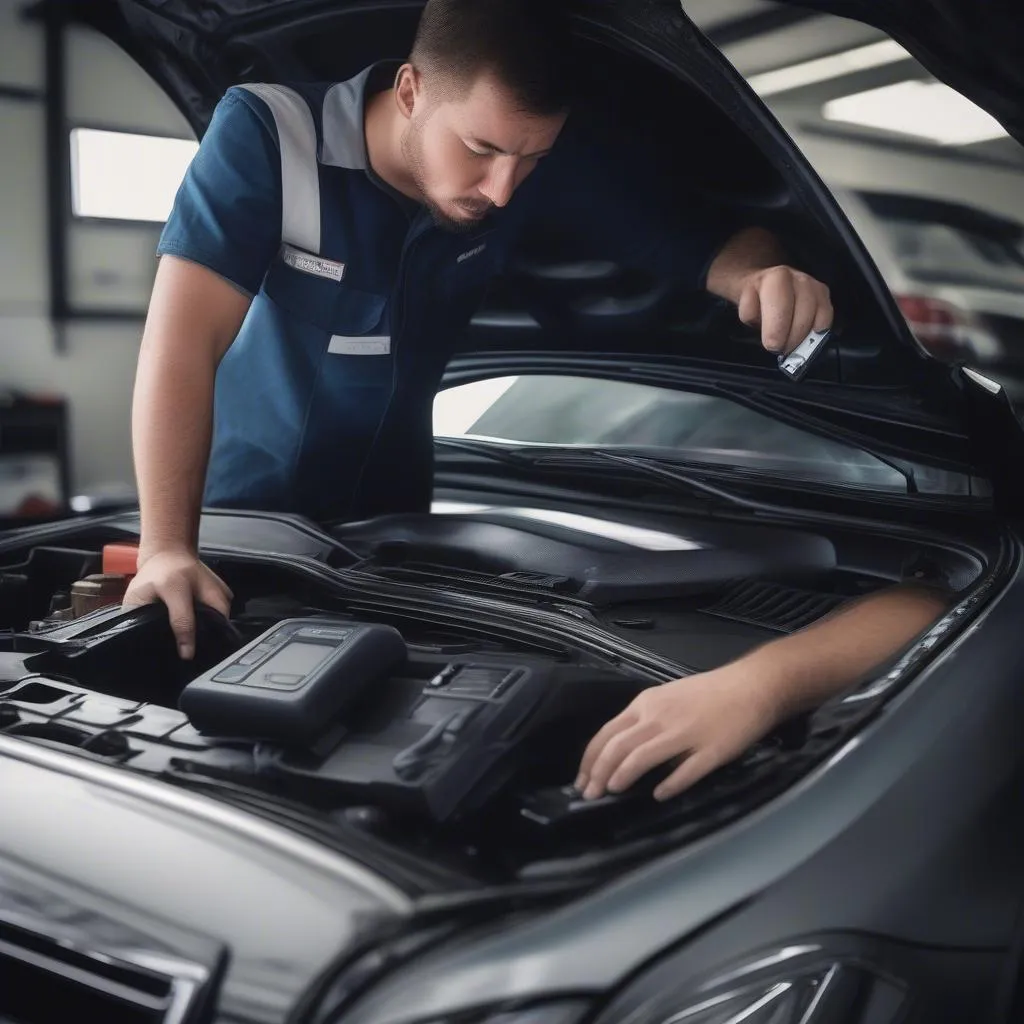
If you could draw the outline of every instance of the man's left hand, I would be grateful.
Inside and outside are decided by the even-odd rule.
[[[583,756],[576,784],[587,800],[627,789],[649,771],[666,762],[682,757],[680,765],[654,789],[655,799],[664,800],[674,796],[710,772],[736,758],[770,731],[778,722],[782,707],[766,677],[744,662],[647,688],[620,714],[610,721],[593,737]]]
[[[812,330],[821,331],[830,328],[833,320],[833,311],[828,287],[809,275],[786,265],[777,265],[747,273],[740,282],[738,306],[738,314],[741,321],[750,326],[760,326],[763,346],[769,351],[777,354],[791,352]]]

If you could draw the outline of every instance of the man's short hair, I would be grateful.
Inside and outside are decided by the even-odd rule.
[[[558,0],[427,0],[419,24],[411,56],[412,64],[429,76],[449,76],[458,88],[469,88],[480,75],[490,73],[510,91],[526,113],[545,117],[565,112],[570,105],[569,31]]]

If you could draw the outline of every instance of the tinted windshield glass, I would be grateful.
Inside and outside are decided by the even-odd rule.
[[[807,481],[903,492],[908,488],[904,474],[865,451],[783,424],[728,399],[626,382],[566,376],[504,377],[449,389],[438,396],[434,409],[434,429],[437,436],[472,436],[535,444],[641,448],[661,457],[719,465]],[[966,493],[966,481],[958,475],[915,466],[919,489],[948,493]]]

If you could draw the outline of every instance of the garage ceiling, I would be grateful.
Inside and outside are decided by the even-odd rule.
[[[938,146],[915,137],[824,118],[823,107],[830,101],[861,92],[908,81],[933,82],[932,78],[913,58],[895,59],[890,47],[868,51],[867,62],[882,61],[876,66],[841,74],[832,71],[824,80],[781,90],[777,80],[758,78],[766,73],[885,42],[888,38],[877,30],[856,22],[815,13],[767,0],[682,0],[683,8],[764,97],[771,109],[789,130],[854,139],[870,144],[931,149],[936,157],[949,159],[990,160],[1024,169],[1024,148],[1009,137],[952,146]]]

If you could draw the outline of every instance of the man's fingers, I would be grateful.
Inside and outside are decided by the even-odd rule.
[[[823,331],[831,328],[834,320],[834,313],[828,288],[822,285],[823,295],[817,306],[817,311],[813,326],[814,331]]]
[[[154,586],[148,583],[137,586],[129,586],[122,601],[122,607],[131,607],[140,606],[152,603],[158,599]]]
[[[210,575],[215,584],[225,596],[229,603],[234,597],[233,591],[228,586],[217,574],[210,573]]]
[[[607,789],[612,792],[620,792],[627,789],[634,784],[649,771],[683,752],[681,738],[677,735],[666,735],[662,734],[632,750],[621,762],[609,781]]]
[[[175,583],[165,586],[159,595],[167,607],[170,624],[177,643],[179,655],[183,660],[189,660],[194,656],[195,642],[195,615],[192,596],[192,590],[187,581],[176,581]]]
[[[788,353],[802,342],[810,333],[813,327],[817,311],[817,297],[813,289],[806,284],[798,284],[795,295],[795,304],[792,322],[785,350]]]
[[[759,326],[761,317],[761,307],[759,294],[756,286],[751,285],[745,288],[741,294],[737,312],[740,321],[748,326]]]
[[[586,788],[594,765],[603,751],[605,746],[615,735],[636,723],[628,708],[624,712],[607,722],[595,735],[588,744],[582,757],[575,785],[577,789],[581,791]]]
[[[639,722],[627,728],[611,738],[606,744],[594,763],[589,774],[589,780],[583,792],[584,798],[591,799],[604,795],[609,780],[622,762],[634,749],[649,740],[656,732],[660,726],[656,721]]]
[[[766,273],[761,280],[760,295],[762,342],[765,348],[772,352],[781,352],[786,346],[791,330],[795,308],[795,296],[792,275],[784,269],[777,272]]]
[[[231,602],[233,596],[230,590],[219,580],[212,579],[202,581],[197,591],[198,600],[214,609],[226,618],[230,617]]]
[[[677,795],[691,786],[718,766],[718,761],[715,755],[704,749],[690,756],[674,771],[656,787],[653,793],[656,800],[665,800]]]

